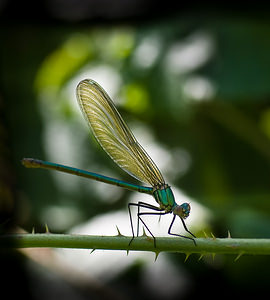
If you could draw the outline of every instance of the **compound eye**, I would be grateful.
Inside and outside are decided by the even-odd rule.
[[[183,216],[182,216],[184,219],[188,217],[190,213],[191,208],[189,204],[190,203],[184,203],[179,206],[182,208]]]
[[[174,214],[179,216],[184,219],[188,217],[189,216],[191,207],[190,206],[188,203],[183,203],[183,204],[176,206],[174,210],[173,211]]]

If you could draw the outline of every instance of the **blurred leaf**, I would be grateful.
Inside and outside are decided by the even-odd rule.
[[[218,96],[224,99],[237,102],[250,101],[257,102],[258,100],[263,101],[270,93],[270,58],[269,54],[270,52],[270,24],[263,21],[244,19],[236,20],[222,20],[213,25],[212,30],[215,34],[217,48],[214,63],[213,61],[211,76],[218,87]]]
[[[71,34],[69,38],[57,49],[48,55],[42,64],[38,72],[35,85],[38,91],[42,90],[45,88],[54,88],[57,90],[62,86],[66,79],[70,77],[87,59],[92,58],[93,54],[93,46],[91,45],[91,41],[87,35],[75,33],[76,34]]]

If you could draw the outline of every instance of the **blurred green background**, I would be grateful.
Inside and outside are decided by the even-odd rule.
[[[184,9],[175,4],[162,15],[162,8],[151,11],[154,4],[150,1],[144,7],[134,0],[130,7],[120,5],[122,9],[91,1],[95,9],[68,1],[67,7],[61,1],[53,6],[38,17],[10,18],[10,6],[4,10],[1,23],[0,124],[0,201],[1,233],[18,227],[30,232],[34,226],[36,232],[44,232],[45,222],[52,232],[64,233],[68,232],[100,234],[95,224],[106,219],[106,227],[102,234],[116,234],[115,226],[121,222],[119,212],[123,212],[128,225],[127,203],[135,197],[133,193],[117,188],[55,172],[24,169],[19,161],[24,157],[32,157],[65,164],[129,181],[135,182],[112,162],[93,139],[78,108],[75,96],[75,87],[81,79],[91,78],[100,83],[113,99],[123,117],[162,171],[166,180],[176,191],[176,195],[191,202],[192,208],[189,226],[198,237],[212,232],[218,237],[226,237],[229,231],[233,238],[270,238],[270,54],[270,24],[268,11],[249,10],[245,13]],[[252,296],[268,292],[270,257],[243,256],[236,263],[233,256],[206,257],[198,261],[198,256],[192,255],[184,264],[184,256],[179,254],[161,255],[155,263],[152,255],[141,255],[107,252],[70,256],[72,249],[35,260],[29,253],[3,253],[1,260],[7,283],[21,286],[20,292],[33,299],[53,299],[57,294],[69,299],[138,299],[189,299],[200,296],[214,298],[213,289],[219,289],[224,296]],[[57,267],[65,256],[64,265],[70,272],[78,272],[78,278],[64,276]],[[85,269],[75,269],[83,256],[89,263],[81,262]],[[130,235],[130,229],[124,224],[120,230]],[[158,223],[151,218],[153,233]],[[83,226],[90,223],[91,229]]]

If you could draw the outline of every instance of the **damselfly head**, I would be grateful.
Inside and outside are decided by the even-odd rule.
[[[173,214],[177,215],[182,218],[185,219],[189,216],[191,207],[190,207],[189,203],[184,203],[180,205],[176,205],[174,209],[173,210]]]

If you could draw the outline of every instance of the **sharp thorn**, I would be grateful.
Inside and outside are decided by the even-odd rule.
[[[216,241],[216,238],[212,232],[211,231],[211,235],[214,241],[215,239]]]
[[[228,234],[227,238],[231,238],[231,234],[229,230],[228,229]]]
[[[116,236],[120,236],[118,237],[123,236],[120,231],[117,225],[116,224],[116,228],[118,233]]]
[[[50,233],[47,223],[45,225],[45,233],[48,234]]]
[[[244,253],[245,252],[240,252],[234,260],[235,263]]]
[[[155,252],[155,260],[154,261],[156,262],[158,257],[160,253],[161,252]]]
[[[187,253],[185,254],[186,256],[184,262],[186,262],[189,257],[191,254],[192,253]]]
[[[144,226],[143,228],[143,232],[142,237],[147,237]]]
[[[130,250],[128,248],[127,251],[127,257],[128,255]]]
[[[198,259],[199,262],[202,258],[203,258],[204,254],[201,254]]]
[[[91,254],[97,249],[92,249],[90,253]]]
[[[208,238],[208,236],[204,230],[203,231],[205,238]]]
[[[32,234],[35,234],[35,228],[33,226],[32,230]]]

